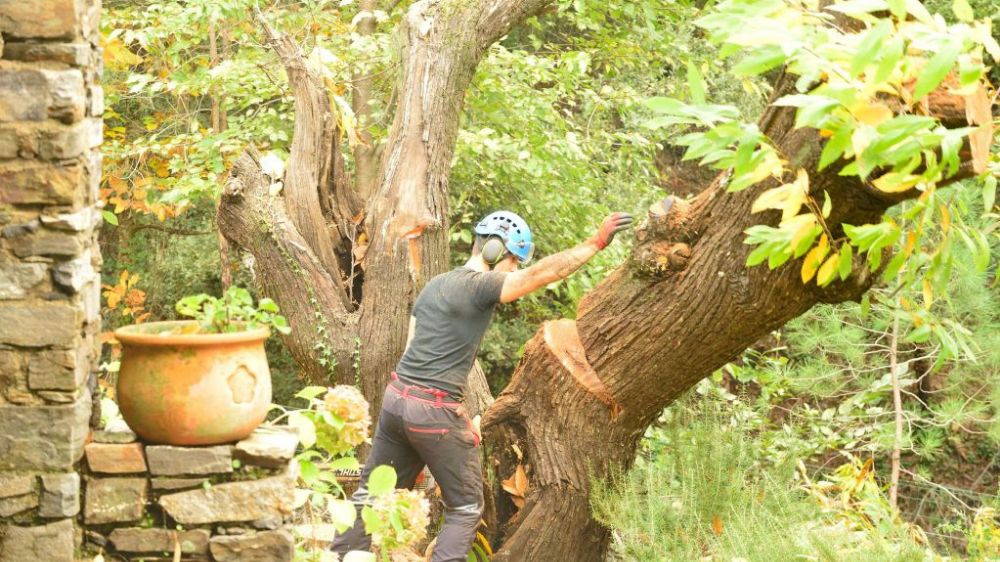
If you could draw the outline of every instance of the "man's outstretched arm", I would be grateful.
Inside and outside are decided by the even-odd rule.
[[[625,213],[614,213],[606,218],[595,235],[577,246],[552,255],[525,269],[508,274],[505,279],[500,298],[501,303],[508,303],[549,284],[567,277],[609,244],[617,233],[630,227],[632,223],[632,215]]]

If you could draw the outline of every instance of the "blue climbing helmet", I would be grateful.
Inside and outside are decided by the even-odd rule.
[[[481,236],[497,236],[501,238],[507,250],[517,256],[520,263],[525,264],[533,258],[534,248],[530,229],[524,219],[511,211],[497,211],[486,216],[478,223],[474,229],[475,234]]]

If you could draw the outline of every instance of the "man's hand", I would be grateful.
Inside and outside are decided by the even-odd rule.
[[[589,240],[597,246],[598,250],[602,250],[610,244],[616,233],[631,227],[633,220],[632,216],[627,213],[618,212],[610,215],[602,222],[598,232]]]

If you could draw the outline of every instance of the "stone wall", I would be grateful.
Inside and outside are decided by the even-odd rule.
[[[98,0],[0,0],[0,562],[39,560],[57,562],[72,561],[80,532],[75,523],[80,507],[80,478],[75,470],[82,455],[92,410],[89,386],[95,368],[100,302],[99,254],[95,233],[101,218],[96,206],[100,172],[99,146],[102,135],[103,94],[99,84],[100,60],[97,29],[100,7]]]
[[[83,523],[87,552],[111,552],[113,560],[173,560],[177,550],[182,560],[226,562],[290,562],[295,552],[290,528],[295,494],[295,463],[291,461],[298,443],[294,431],[288,428],[262,426],[246,439],[235,444],[205,447],[180,447],[142,444],[130,431],[95,431],[93,442],[86,445],[86,470],[84,477]]]

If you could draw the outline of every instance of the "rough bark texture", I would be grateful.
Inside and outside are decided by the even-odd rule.
[[[764,266],[748,268],[744,265],[751,248],[743,243],[745,229],[755,224],[778,222],[780,212],[750,215],[751,202],[773,182],[736,193],[726,193],[722,174],[688,204],[652,205],[647,223],[638,229],[632,258],[581,300],[576,321],[548,322],[529,343],[511,381],[488,412],[483,424],[491,471],[495,473],[493,541],[498,545],[495,561],[548,560],[603,561],[609,533],[589,517],[589,482],[631,465],[640,435],[667,404],[760,338],[819,303],[858,299],[872,282],[868,270],[858,266],[850,278],[823,289],[801,283],[797,259],[773,271]],[[828,222],[836,235],[842,223],[875,222],[898,198],[885,197],[854,179],[837,175],[838,165],[811,175],[811,192],[822,200],[822,190],[830,192],[834,210]],[[794,109],[770,107],[758,124],[788,158],[793,169],[815,170],[824,143],[814,130],[793,130]],[[530,484],[524,508],[517,512],[498,481],[513,474],[519,462],[527,467]],[[775,98],[792,91],[793,78],[782,76],[776,83]]]
[[[401,48],[394,118],[384,150],[379,152],[373,178],[359,177],[353,182],[344,174],[342,143],[323,80],[292,41],[271,28],[261,14],[257,15],[285,69],[295,98],[295,132],[280,197],[268,192],[274,180],[261,172],[256,155],[249,153],[238,162],[219,209],[219,225],[225,235],[256,258],[256,279],[287,316],[295,334],[285,340],[314,383],[330,381],[329,371],[317,363],[324,356],[337,358],[336,379],[357,381],[377,412],[385,384],[404,348],[412,301],[429,278],[448,269],[447,226],[448,178],[464,93],[485,50],[513,27],[551,0],[426,0],[410,5],[398,30]],[[490,400],[482,370],[472,370],[470,409],[483,410]],[[370,81],[361,78],[357,104],[370,95]],[[373,154],[358,146],[356,152],[369,168]],[[374,22],[368,17],[362,21],[367,33]]]

